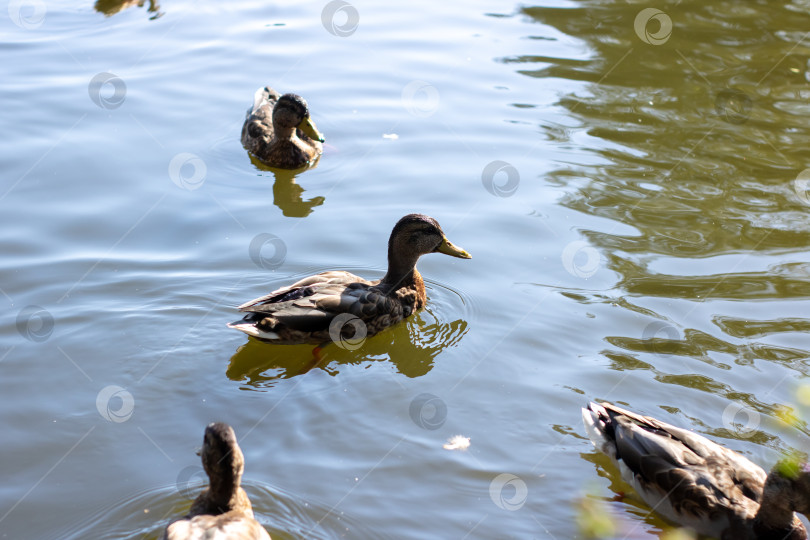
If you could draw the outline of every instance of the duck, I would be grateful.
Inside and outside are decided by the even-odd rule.
[[[307,103],[301,96],[290,93],[281,95],[270,87],[263,87],[255,92],[253,104],[248,110],[241,134],[241,140],[244,147],[259,160],[272,167],[283,169],[296,169],[312,163],[322,152],[323,135],[319,132],[311,118]]]
[[[808,540],[807,532],[795,512],[810,515],[810,465],[806,462],[784,459],[777,463],[769,473],[740,454],[715,443],[705,437],[648,416],[639,415],[605,402],[599,404],[592,402],[581,411],[586,431],[595,448],[609,457],[621,472],[622,477],[639,493],[646,503],[670,521],[693,530],[701,535],[727,540]]]
[[[270,536],[255,518],[249,498],[241,485],[241,479],[244,469],[244,457],[238,444],[232,427],[222,422],[216,422],[208,425],[205,430],[201,455],[203,467],[209,478],[209,487],[203,490],[195,499],[187,515],[171,523],[166,529],[162,538],[166,540],[271,540]]]
[[[449,241],[435,219],[421,214],[410,214],[403,217],[395,224],[388,241],[388,266],[386,274],[380,280],[370,281],[346,271],[328,271],[304,278],[292,284],[240,305],[239,311],[248,313],[243,319],[227,325],[259,340],[279,344],[314,344],[319,346],[333,342],[340,344],[374,335],[408,317],[426,304],[426,293],[423,279],[415,266],[422,254],[441,253],[457,258],[470,259],[472,255]]]

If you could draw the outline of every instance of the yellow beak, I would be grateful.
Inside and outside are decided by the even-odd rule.
[[[441,244],[436,248],[437,252],[443,253],[454,257],[466,259],[471,259],[471,255],[463,249],[459,247],[454,245],[448,240],[444,237]]]
[[[301,123],[297,126],[302,132],[310,138],[319,142],[324,142],[324,136],[319,132],[311,118],[304,118]]]

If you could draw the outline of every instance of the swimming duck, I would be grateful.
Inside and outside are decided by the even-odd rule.
[[[591,403],[581,410],[586,430],[595,447],[610,458],[620,470],[623,478],[637,490],[648,505],[673,522],[691,528],[700,534],[726,540],[806,540],[808,536],[803,525],[794,512],[810,514],[810,465],[783,460],[768,473],[741,455],[692,432],[672,426],[651,417],[638,415],[607,403]]]
[[[251,153],[269,166],[286,169],[295,169],[304,166],[321,154],[324,138],[312,121],[306,101],[301,97],[295,94],[280,95],[269,86],[256,90],[253,106],[248,110],[242,130],[241,139],[243,146]]]
[[[227,325],[259,339],[280,344],[324,344],[331,341],[356,339],[373,335],[407,317],[424,306],[426,299],[424,282],[416,267],[417,260],[424,254],[437,252],[465,259],[472,258],[467,252],[449,242],[436,219],[420,214],[409,214],[400,219],[392,230],[388,245],[388,271],[381,280],[369,281],[345,271],[329,271],[305,278],[293,284],[239,306],[239,310],[248,313],[243,320]]]
[[[203,490],[195,500],[186,516],[170,524],[163,535],[163,540],[271,540],[270,536],[254,517],[251,504],[245,492],[240,485],[244,467],[244,457],[237,443],[233,429],[225,423],[212,423],[206,426],[201,455],[204,469],[209,478],[209,487]]]

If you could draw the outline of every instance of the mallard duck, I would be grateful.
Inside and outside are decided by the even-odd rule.
[[[623,478],[638,491],[648,505],[674,523],[688,527],[703,535],[729,540],[804,540],[808,538],[804,527],[794,512],[810,514],[810,465],[783,460],[768,473],[741,455],[692,432],[675,427],[650,417],[638,415],[607,403],[590,403],[582,412],[585,428],[595,448],[610,457],[620,470]]]
[[[291,169],[302,167],[321,154],[324,138],[312,121],[306,101],[300,96],[293,94],[280,95],[269,86],[256,90],[252,107],[248,110],[245,122],[242,129],[241,140],[244,147],[261,161],[272,167]]]
[[[203,490],[195,500],[186,516],[172,523],[167,527],[162,540],[270,540],[270,536],[254,517],[252,507],[247,495],[240,485],[244,467],[244,458],[232,428],[224,423],[211,423],[206,427],[201,454],[204,469],[209,478],[209,487]]]
[[[279,344],[324,344],[336,339],[356,338],[358,330],[364,336],[370,336],[398,322],[423,307],[426,301],[424,282],[416,267],[417,260],[424,254],[437,252],[465,259],[472,258],[467,252],[448,241],[436,219],[420,214],[410,214],[400,219],[392,230],[388,245],[388,271],[381,280],[369,281],[345,271],[329,271],[305,278],[293,284],[241,305],[238,310],[249,313],[244,319],[228,325],[253,337]]]

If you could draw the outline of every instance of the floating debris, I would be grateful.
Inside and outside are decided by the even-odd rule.
[[[447,440],[449,441],[443,445],[443,448],[447,450],[458,450],[465,451],[469,448],[470,444],[470,438],[460,435],[456,435]]]

